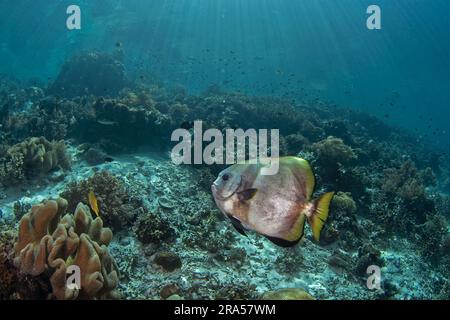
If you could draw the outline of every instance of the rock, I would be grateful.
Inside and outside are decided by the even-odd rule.
[[[182,264],[181,259],[175,254],[168,252],[157,252],[154,257],[153,262],[161,267],[166,271],[171,272],[177,269],[181,268]]]
[[[158,198],[158,202],[161,207],[165,209],[173,209],[175,206],[175,204],[168,198],[164,196]]]
[[[367,269],[371,265],[375,265],[379,267],[384,267],[384,261],[381,256],[381,252],[370,244],[365,244],[358,249],[358,260],[355,267],[355,273],[360,276],[365,276]]]
[[[315,300],[315,298],[313,297],[308,293],[304,290],[299,288],[287,288],[283,289],[279,289],[274,291],[269,291],[265,293],[264,294],[262,298],[264,300]]]
[[[172,295],[165,300],[182,300],[184,299],[180,296],[176,294]]]
[[[353,262],[351,258],[347,255],[343,253],[338,250],[335,250],[332,255],[328,258],[328,261],[327,261],[329,265],[335,272],[340,273],[345,272],[349,272],[352,270],[353,266]]]
[[[88,164],[93,166],[98,165],[104,163],[106,158],[108,157],[106,153],[101,150],[94,148],[89,148],[83,155],[83,157],[86,161]]]
[[[160,291],[160,294],[161,298],[165,299],[169,299],[168,298],[178,294],[180,291],[179,287],[175,284],[167,284],[169,285],[165,285]]]

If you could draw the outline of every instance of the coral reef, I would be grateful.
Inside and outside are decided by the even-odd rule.
[[[175,232],[170,226],[169,223],[162,218],[158,215],[147,212],[143,212],[139,214],[139,215],[137,220],[134,225],[133,229],[135,233],[137,238],[144,244],[151,244],[149,243],[157,244],[168,241],[174,238]]]
[[[231,283],[216,283],[212,282],[208,284],[208,288],[204,286],[199,283],[194,283],[184,294],[185,299],[209,299],[222,300],[226,299],[237,300],[249,300],[258,298],[258,294],[255,286],[247,283],[241,280],[235,279],[235,281]],[[212,296],[208,293],[206,293],[210,291],[214,294]]]
[[[338,192],[333,198],[331,205],[330,215],[322,233],[321,240],[322,244],[327,245],[339,240],[341,247],[353,249],[357,247],[361,244],[361,240],[367,237],[367,233],[358,222],[357,217],[357,205],[349,193]]]
[[[31,138],[24,141],[9,148],[3,158],[0,168],[0,181],[3,185],[8,186],[16,185],[39,175],[47,173],[58,168],[66,170],[70,169],[71,160],[66,151],[66,147],[64,141],[56,141],[50,142],[41,136],[40,138]]]
[[[344,143],[342,139],[330,136],[325,139],[315,143],[310,146],[311,151],[317,156],[313,165],[319,169],[317,171],[324,181],[327,182],[336,183],[336,182],[343,167],[344,167],[359,158],[353,149]]]
[[[417,202],[423,200],[425,197],[425,187],[417,169],[412,161],[406,161],[398,168],[389,168],[384,171],[385,177],[381,189],[385,192],[390,195],[398,196],[408,202]]]
[[[334,166],[338,164],[347,164],[352,161],[357,159],[357,155],[355,154],[354,150],[345,144],[342,139],[330,136],[325,139],[313,144],[312,147],[313,152],[317,155],[317,161],[321,163],[321,165],[325,167],[330,166]]]
[[[115,230],[121,230],[126,226],[131,226],[140,207],[140,203],[128,194],[123,182],[114,175],[106,171],[97,172],[89,178],[84,180],[70,182],[60,196],[68,200],[69,206],[69,211],[73,211],[79,202],[85,203],[89,203],[88,196],[92,190],[97,198],[101,217],[105,225]]]
[[[167,115],[163,114],[156,108],[156,104],[151,100],[146,102],[145,97],[136,97],[137,101],[130,101],[130,96],[126,95],[116,99],[99,99],[91,106],[95,116],[85,123],[85,130],[81,132],[83,140],[90,142],[96,142],[99,137],[108,140],[113,140],[121,145],[131,147],[129,142],[133,141],[132,145],[147,144],[151,142],[157,144],[155,137],[169,136],[171,129],[171,118]]]
[[[154,263],[159,266],[164,270],[170,272],[171,272],[182,267],[182,262],[180,258],[176,255],[172,253],[168,252],[159,252],[154,255],[153,260]]]
[[[114,96],[118,94],[120,90],[124,88],[127,82],[125,74],[125,69],[122,63],[116,59],[113,55],[97,52],[86,52],[76,55],[64,63],[58,76],[51,86],[48,91],[50,94],[59,95],[68,98],[85,95],[108,96]]]
[[[384,261],[381,256],[381,252],[370,244],[365,244],[358,249],[358,259],[356,263],[355,270],[356,274],[360,276],[365,276],[368,267],[372,265],[376,265],[376,266],[380,267],[384,266]]]
[[[286,250],[279,255],[275,261],[276,265],[275,267],[277,271],[283,274],[290,275],[294,275],[304,267],[304,258],[300,252],[296,250]]]
[[[434,263],[444,262],[445,264],[445,259],[448,258],[450,252],[449,247],[449,242],[448,225],[447,221],[445,217],[440,215],[435,215],[429,217],[426,222],[422,225],[418,226],[418,234],[421,241],[419,245],[421,253],[425,258]]]
[[[44,298],[74,298],[76,293],[66,291],[61,285],[66,280],[65,271],[74,261],[94,277],[85,278],[77,298],[106,298],[118,290],[128,299],[253,299],[270,296],[267,292],[302,297],[301,287],[316,299],[419,299],[448,297],[449,251],[449,157],[421,139],[387,125],[378,118],[354,110],[338,108],[319,101],[304,103],[273,97],[256,97],[237,92],[225,92],[215,85],[201,95],[189,95],[183,87],[165,88],[160,83],[143,79],[127,82],[123,67],[117,56],[89,53],[75,56],[64,65],[59,76],[47,92],[37,84],[30,87],[13,80],[0,77],[0,181],[6,188],[0,189],[1,208],[0,218],[5,227],[0,226],[0,298],[17,299]],[[224,166],[218,165],[175,166],[168,157],[171,132],[180,126],[190,131],[194,120],[203,120],[203,129],[254,128],[280,128],[281,155],[299,155],[311,162],[316,178],[317,195],[329,190],[337,191],[319,244],[311,242],[308,234],[296,248],[282,249],[251,233],[244,237],[237,233],[215,207],[210,194],[211,183]],[[371,293],[366,286],[366,268],[372,264],[380,265],[385,279],[380,290]],[[48,198],[49,194],[58,194],[67,199],[67,211],[76,214],[63,216],[65,204],[62,200],[45,202],[29,211],[29,205]],[[100,218],[93,219],[87,204],[91,190],[98,200]],[[21,219],[21,235],[14,253],[12,225]],[[99,226],[100,222],[114,230],[114,239],[109,239],[110,232]],[[88,73],[93,67],[98,68],[98,74]],[[98,230],[95,235],[83,225]],[[61,167],[65,172],[52,172]],[[69,170],[69,157],[73,162]]]
[[[432,171],[427,169],[421,172],[416,167],[412,161],[406,161],[397,168],[389,168],[384,170],[384,176],[381,182],[381,190],[383,193],[383,199],[378,202],[378,205],[383,204],[389,208],[381,208],[376,211],[379,213],[378,217],[386,221],[391,220],[390,225],[386,225],[386,231],[391,232],[410,234],[410,230],[415,230],[417,225],[420,225],[426,222],[427,216],[436,214],[435,202],[427,197],[425,181],[434,181]]]
[[[10,134],[8,139],[15,143],[31,137],[37,137],[42,136],[49,140],[60,140],[68,138],[70,136],[76,137],[81,132],[83,132],[82,124],[88,119],[92,117],[92,111],[90,107],[92,98],[86,97],[76,100],[67,100],[51,96],[47,96],[36,101],[33,105],[31,109],[26,112],[12,113],[3,121],[3,126]]]
[[[118,296],[114,290],[118,284],[118,269],[107,248],[112,238],[112,233],[110,229],[104,228],[101,218],[92,219],[89,209],[84,205],[80,203],[73,215],[65,214],[68,205],[66,200],[60,198],[56,201],[50,200],[38,205],[33,206],[30,212],[23,217],[20,222],[18,239],[14,246],[14,264],[23,273],[36,276],[46,273],[50,274],[49,279],[52,289],[52,296],[57,299],[82,299],[113,298]],[[81,288],[70,288],[67,284],[67,271],[70,266],[79,266],[81,281]]]

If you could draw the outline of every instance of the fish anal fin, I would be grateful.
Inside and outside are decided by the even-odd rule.
[[[294,246],[303,239],[304,233],[304,229],[306,218],[305,214],[300,213],[297,219],[290,230],[282,237],[273,237],[265,235],[265,237],[275,244],[282,247],[290,247]]]
[[[235,229],[236,230],[242,235],[246,237],[247,237],[247,235],[244,230],[244,229],[239,227],[234,224],[233,225],[233,226]]]
[[[306,218],[305,214],[301,213],[300,212],[299,216],[289,232],[282,238],[286,239],[288,241],[296,241],[298,242],[304,235],[304,229]]]
[[[281,247],[285,247],[285,248],[294,246],[299,242],[301,238],[297,239],[298,240],[291,241],[275,237],[265,236],[265,237],[273,243]]]
[[[308,218],[312,231],[314,240],[318,242],[320,239],[320,234],[324,224],[328,218],[329,208],[330,203],[334,195],[334,192],[329,192],[322,195],[319,199],[314,200],[313,204],[313,210],[312,215]]]

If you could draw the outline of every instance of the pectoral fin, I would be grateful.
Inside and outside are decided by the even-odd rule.
[[[259,189],[251,188],[249,189],[247,189],[238,193],[237,193],[239,201],[247,201],[253,198],[256,194],[258,190]]]

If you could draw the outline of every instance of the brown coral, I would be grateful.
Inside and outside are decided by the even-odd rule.
[[[357,217],[356,219],[357,206],[350,193],[338,192],[334,197],[331,204],[330,216],[324,228],[321,239],[321,244],[328,245],[340,239],[340,245],[347,248],[353,248],[359,245],[359,239],[366,237],[366,232],[358,222]]]
[[[88,203],[88,194],[93,191],[98,201],[101,216],[105,225],[116,231],[122,229],[133,221],[137,210],[140,205],[137,200],[130,196],[121,180],[114,175],[106,171],[102,171],[96,173],[89,178],[84,180],[71,182],[63,193],[61,193],[61,197],[67,199],[69,203],[69,211],[75,210],[76,206],[79,202]]]
[[[138,218],[133,227],[133,231],[134,231],[138,239],[144,244],[151,244],[149,243],[159,244],[165,241],[169,241],[173,239],[176,232],[171,228],[169,223],[163,218],[156,214],[151,213],[145,210]]]
[[[93,220],[88,207],[80,203],[77,207],[74,215],[65,214],[68,205],[66,200],[60,198],[55,201],[51,200],[35,206],[21,219],[19,229],[19,237],[14,247],[15,256],[14,263],[22,272],[35,276],[45,273],[51,274],[50,281],[53,291],[53,296],[58,299],[84,299],[107,298],[116,296],[114,290],[118,284],[118,269],[113,259],[110,255],[107,246],[112,238],[111,230],[103,227],[103,223],[99,217]],[[81,289],[72,289],[67,286],[67,268],[73,265],[78,266],[81,273]]]
[[[381,187],[383,191],[389,194],[394,194],[398,195],[403,199],[409,201],[419,200],[425,198],[425,188],[422,182],[422,178],[413,161],[409,161],[404,162],[399,168],[391,168],[384,170],[384,178],[383,183]]]
[[[336,163],[345,164],[357,159],[357,156],[352,148],[348,146],[344,143],[342,139],[330,136],[329,137],[312,145],[312,150],[316,153],[318,157],[318,161],[325,166],[330,165],[336,165]]]
[[[84,52],[74,56],[65,62],[55,82],[50,86],[49,91],[51,94],[60,95],[67,97],[74,97],[83,95],[87,93],[99,96],[106,96],[104,95],[114,96],[118,94],[121,89],[125,87],[127,81],[123,64],[119,61],[111,54],[96,52]],[[96,73],[91,71],[96,69]]]
[[[50,142],[43,137],[34,137],[28,139],[9,148],[6,155],[5,159],[3,159],[3,166],[0,167],[0,181],[6,185],[15,185],[21,183],[26,179],[42,174],[47,173],[57,168],[70,169],[70,157],[67,155],[64,141],[56,141]]]

